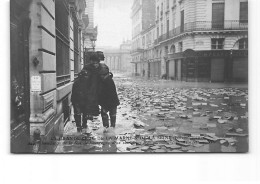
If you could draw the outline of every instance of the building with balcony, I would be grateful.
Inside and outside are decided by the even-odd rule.
[[[83,44],[82,33],[87,26],[88,22],[82,16],[86,8],[86,4],[85,0],[22,0],[11,0],[10,4],[11,12],[10,10],[11,58],[10,62],[11,64],[11,152],[30,152],[28,147],[30,139],[34,141],[40,139],[43,141],[47,141],[56,136],[62,136],[64,124],[69,120],[71,106],[70,97],[73,82],[83,65]],[[41,151],[52,151],[53,146],[40,146]]]
[[[147,29],[153,25],[154,25],[155,17],[155,0],[134,0],[132,8],[132,16],[131,14],[132,22],[132,48],[131,52],[132,62],[134,66],[134,71],[132,72],[138,75],[139,75],[141,70],[141,65],[139,64],[143,59],[143,51],[142,36],[142,32]]]
[[[168,78],[185,81],[209,81],[213,82],[236,81],[248,81],[248,0],[156,0],[156,32],[157,36],[154,43],[155,50],[159,55],[161,62],[161,75],[167,74]]]

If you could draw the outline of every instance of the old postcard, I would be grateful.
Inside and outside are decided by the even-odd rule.
[[[192,153],[196,152],[221,153],[247,153],[249,149],[248,110],[248,0],[10,0],[10,64],[11,68],[10,85],[11,119],[10,123],[11,153],[55,154],[132,153],[150,154],[161,153]]]

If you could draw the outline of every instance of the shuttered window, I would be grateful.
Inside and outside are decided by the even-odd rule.
[[[226,4],[222,3],[213,3],[212,6],[212,28],[217,29],[223,29],[224,27],[224,5]]]
[[[248,23],[248,2],[240,2],[240,23]]]
[[[55,3],[55,16],[56,22],[55,20],[56,30],[56,57],[57,87],[59,87],[66,84],[66,83],[70,82],[70,67],[69,50],[70,52],[69,43],[69,11],[67,2],[63,0],[56,0]]]

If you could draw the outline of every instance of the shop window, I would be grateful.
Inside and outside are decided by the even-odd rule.
[[[248,49],[248,39],[246,38],[242,38],[244,39],[240,39],[239,42],[239,49]]]
[[[55,11],[56,39],[56,66],[57,72],[56,70],[57,76],[57,87],[59,87],[66,84],[70,82],[70,61],[69,54],[70,50],[69,39],[69,11],[67,2],[63,0],[56,0],[55,3]]]
[[[211,46],[212,50],[223,49],[224,47],[224,38],[219,38],[221,39],[211,39]]]

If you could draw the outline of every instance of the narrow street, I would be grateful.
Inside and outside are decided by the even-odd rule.
[[[115,130],[110,129],[107,133],[103,133],[101,116],[88,123],[92,133],[87,135],[77,134],[74,121],[66,124],[63,140],[59,141],[56,153],[78,153],[95,152],[106,153],[117,152],[121,153],[130,152],[154,152],[158,153],[173,152],[246,152],[248,149],[248,93],[246,85],[236,84],[196,83],[179,82],[158,80],[147,80],[139,78],[124,77],[123,75],[117,74],[114,79],[116,83],[121,104],[118,108],[117,121]]]

